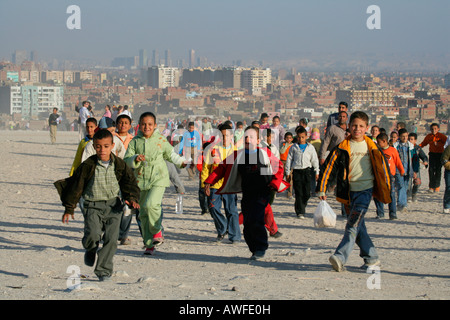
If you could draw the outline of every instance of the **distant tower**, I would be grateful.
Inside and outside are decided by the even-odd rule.
[[[144,68],[147,67],[147,51],[145,49],[141,49],[140,51],[139,49],[139,66],[140,68]]]
[[[171,54],[170,50],[166,49],[168,50],[165,50],[165,66],[170,67],[172,67]]]
[[[189,55],[189,68],[193,68],[195,65],[195,50],[191,49],[190,48]]]
[[[156,66],[159,65],[159,56],[157,51],[155,50],[153,50],[152,59],[152,66]]]

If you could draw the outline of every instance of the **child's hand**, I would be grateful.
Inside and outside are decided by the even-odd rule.
[[[315,180],[318,181],[319,177],[320,176],[316,174],[315,176]]]
[[[74,214],[64,213],[62,219],[62,223],[67,223],[68,225],[69,220],[69,216],[73,217],[72,218],[73,221],[74,219]]]
[[[208,196],[210,196],[210,184],[204,184],[205,195],[206,194]]]
[[[327,198],[327,196],[325,195],[323,196],[319,196],[319,199],[322,200],[326,200]]]
[[[134,201],[130,201],[126,200],[125,203],[130,207],[134,209],[139,209],[140,207],[139,203],[138,203]]]
[[[187,162],[183,162],[181,165],[181,168],[185,168],[186,167],[188,163]]]
[[[427,167],[428,166],[428,162],[423,162],[424,166]]]
[[[141,154],[137,156],[135,160],[137,162],[145,161],[145,155]]]

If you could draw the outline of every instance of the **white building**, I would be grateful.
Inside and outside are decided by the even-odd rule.
[[[249,90],[250,93],[255,90],[258,91],[262,89],[265,90],[267,86],[267,84],[271,83],[271,70],[268,68],[260,69],[262,68],[252,68],[250,69],[246,69],[242,70],[241,75],[241,87],[245,89]]]
[[[180,71],[178,68],[162,66],[153,66],[148,68],[147,79],[148,85],[154,88],[158,88],[177,87],[179,86],[180,76]]]
[[[6,86],[4,87],[0,87],[0,113],[12,114],[17,113],[21,114],[23,119],[38,119],[39,114],[43,113],[47,115],[52,112],[52,109],[56,107],[60,112],[63,108],[64,104],[64,91],[62,86]]]

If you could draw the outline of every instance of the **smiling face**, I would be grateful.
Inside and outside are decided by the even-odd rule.
[[[98,158],[102,161],[109,161],[111,156],[111,152],[114,146],[114,144],[112,138],[108,137],[101,139],[95,139],[93,142],[94,148],[96,152]]]
[[[116,127],[119,134],[125,134],[129,131],[131,127],[131,123],[130,123],[129,119],[125,118],[120,118],[117,123]]]
[[[86,135],[92,138],[95,132],[95,130],[97,127],[97,125],[92,121],[87,121],[86,124]]]
[[[139,128],[145,138],[147,138],[151,137],[156,127],[156,125],[153,117],[149,116],[142,118],[139,124]]]
[[[352,139],[359,142],[364,140],[365,131],[366,133],[369,126],[368,126],[367,122],[359,118],[354,118],[356,119],[353,119],[350,125],[350,133],[352,137]]]
[[[430,129],[431,133],[434,135],[436,135],[438,133],[439,129],[439,127],[434,125],[435,126],[431,126]]]

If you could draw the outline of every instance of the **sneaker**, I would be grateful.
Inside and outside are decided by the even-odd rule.
[[[265,251],[255,251],[251,257],[250,259],[253,260],[259,260],[263,258],[264,258],[265,255]]]
[[[124,238],[126,239],[121,239],[120,241],[120,245],[131,245],[131,239],[129,238]]]
[[[303,214],[299,214],[298,216],[297,214],[297,218],[301,219],[305,219],[305,215]]]
[[[427,191],[430,193],[434,193],[436,191],[432,188],[431,188]]]
[[[164,238],[161,236],[162,237],[157,237],[153,238],[153,242],[151,243],[155,246],[158,246],[162,244],[164,242]]]
[[[334,270],[338,272],[342,272],[344,269],[344,267],[340,259],[334,255],[331,255],[329,259],[329,261],[331,264]]]
[[[434,189],[434,192],[439,192],[440,191],[440,187],[438,187]]]
[[[276,233],[272,235],[272,234],[269,236],[276,238],[280,238],[282,235],[282,233],[278,231]]]
[[[146,248],[143,254],[146,255],[153,255],[155,252],[155,248],[153,247],[151,248]]]
[[[111,276],[108,276],[104,275],[106,276],[101,276],[97,277],[99,278],[99,281],[104,282],[108,282],[112,281]]]
[[[390,216],[389,219],[392,220],[398,220],[398,217],[396,216]]]
[[[374,267],[379,266],[381,264],[380,260],[377,259],[376,261],[369,263],[366,262],[359,268],[369,270]]]
[[[445,214],[450,214],[450,208],[445,208],[443,212]]]
[[[96,251],[86,251],[84,257],[84,261],[85,265],[90,266],[90,267],[94,266],[96,257]]]
[[[417,201],[417,197],[418,196],[414,195],[412,197],[412,202],[416,203]]]
[[[406,214],[407,212],[407,207],[402,207],[397,210],[397,211],[403,214]]]

